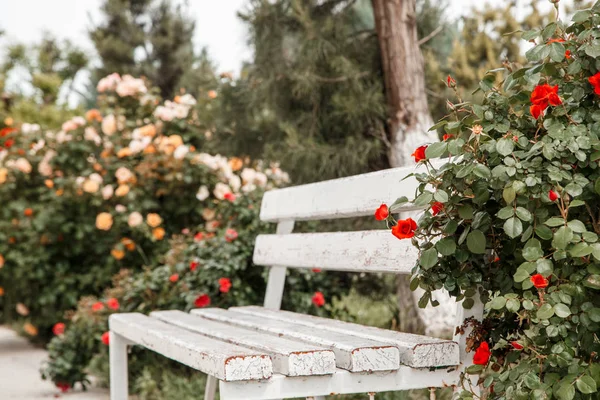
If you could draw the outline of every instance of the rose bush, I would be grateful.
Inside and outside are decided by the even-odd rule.
[[[471,308],[477,295],[487,305],[483,322],[466,321],[475,327],[467,342],[474,365],[467,369],[466,374],[478,374],[488,399],[597,399],[600,378],[600,69],[600,2],[591,8],[577,12],[568,26],[557,20],[542,29],[523,32],[523,38],[535,44],[526,54],[532,65],[523,68],[507,63],[504,68],[489,72],[480,84],[481,104],[449,104],[450,114],[435,126],[446,129],[445,140],[414,152],[415,160],[427,164],[426,172],[414,174],[421,184],[414,204],[428,207],[413,233],[410,221],[391,221],[400,237],[411,237],[420,252],[419,262],[414,271],[413,288],[420,287],[426,291],[420,305],[430,303],[432,291],[444,288],[467,308]],[[428,160],[445,155],[452,155],[452,161],[436,169]],[[466,381],[460,398],[475,397]],[[394,211],[407,199],[399,199]]]
[[[187,229],[194,231],[201,228],[210,237],[225,221],[215,221],[216,209],[221,203],[234,203],[254,191],[286,183],[287,175],[276,166],[252,164],[247,160],[210,155],[196,150],[203,142],[205,127],[198,121],[194,98],[184,94],[162,104],[141,79],[113,74],[101,81],[98,87],[100,108],[64,122],[60,131],[47,131],[38,125],[10,123],[0,131],[0,196],[3,206],[0,213],[0,318],[4,321],[17,321],[27,335],[43,340],[51,336],[51,327],[63,318],[64,311],[75,307],[81,295],[99,295],[110,284],[112,276],[122,268],[140,269],[144,266],[156,266],[169,247],[168,237]],[[257,197],[252,207],[259,207]]]

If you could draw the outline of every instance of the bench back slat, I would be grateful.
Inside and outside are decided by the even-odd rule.
[[[373,230],[369,231],[345,232],[259,235],[256,241],[254,255],[254,263],[258,265],[300,268],[321,268],[329,270],[364,272],[410,273],[416,262],[418,254],[417,249],[412,245],[410,240],[400,240],[393,236],[389,230]]]
[[[364,216],[373,214],[382,202],[391,203],[403,195],[413,199],[418,183],[414,176],[404,179],[407,175],[425,167],[403,167],[374,172],[355,176],[269,191],[263,197],[260,216],[261,220],[271,222],[278,222],[284,220],[315,220]]]

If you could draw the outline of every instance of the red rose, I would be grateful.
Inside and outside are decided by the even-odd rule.
[[[312,298],[312,303],[317,307],[321,307],[325,304],[325,300],[324,296],[322,292],[318,291],[319,292],[315,292]]]
[[[386,220],[389,215],[389,210],[387,205],[385,204],[381,204],[381,205],[375,212],[375,219],[379,221]]]
[[[431,211],[434,216],[438,214],[443,208],[443,203],[439,202],[434,202],[431,207]]]
[[[542,106],[544,110],[549,104],[553,106],[557,106],[563,103],[558,94],[558,85],[552,86],[545,84],[536,86],[533,91],[530,99],[532,104]]]
[[[415,162],[419,162],[426,159],[425,152],[427,148],[427,146],[420,146],[410,155],[414,157]]]
[[[110,343],[110,333],[108,332],[104,332],[101,337],[101,340],[103,344],[108,346]]]
[[[321,269],[319,268],[314,268],[310,270],[315,273],[320,273],[321,271]]]
[[[92,305],[92,311],[96,312],[100,311],[104,309],[104,304],[101,302],[97,302]]]
[[[559,196],[555,191],[551,190],[548,193],[548,197],[552,202],[556,201],[559,197]]]
[[[416,222],[410,218],[403,220],[399,220],[397,224],[391,230],[393,235],[400,239],[410,238],[414,236],[414,232],[417,226]]]
[[[231,242],[238,238],[238,234],[236,230],[232,229],[227,229],[225,233],[225,238],[227,242]]]
[[[24,215],[28,217],[31,217],[33,214],[33,209],[29,208],[26,208],[24,211]]]
[[[230,289],[232,285],[230,279],[225,277],[221,278],[220,278],[218,282],[219,284],[219,288],[220,292],[225,293],[229,292]]]
[[[491,354],[488,343],[484,341],[479,346],[476,350],[476,351],[473,358],[473,363],[477,365],[486,365],[489,361]]]
[[[449,134],[444,134],[443,137],[443,141],[446,141],[452,138],[455,135]]]
[[[14,140],[12,139],[8,139],[4,142],[4,146],[8,149],[12,147],[14,143]]]
[[[52,331],[54,335],[59,336],[63,334],[64,334],[65,328],[66,327],[64,323],[60,322],[58,323],[57,323],[53,326]]]
[[[204,234],[201,232],[197,232],[199,233],[196,233],[194,237],[194,241],[198,242],[203,240],[204,238]]]
[[[192,271],[192,272],[196,270],[199,265],[199,262],[195,261],[191,261],[189,266],[191,271]]]
[[[539,105],[531,105],[530,108],[530,112],[532,116],[536,119],[540,119],[539,118],[543,113],[546,107],[543,107]]]
[[[522,350],[524,347],[516,341],[512,341],[511,344],[514,349],[518,350]]]
[[[107,300],[106,304],[108,307],[109,308],[113,310],[118,310],[120,306],[119,301],[115,298],[111,298]]]
[[[547,279],[540,274],[534,274],[530,279],[534,286],[535,287],[539,289],[545,288],[547,287],[549,283]]]
[[[211,304],[211,300],[209,296],[207,294],[203,294],[201,295],[200,295],[195,299],[194,304],[197,307],[201,308],[209,306]]]
[[[3,137],[9,134],[17,131],[17,129],[8,127],[7,127],[0,129],[0,137]]]
[[[565,58],[567,59],[571,59],[571,52],[570,50],[566,50],[565,53]]]
[[[179,274],[173,274],[169,277],[169,281],[173,283],[177,282],[179,279]]]
[[[224,199],[230,201],[230,202],[234,202],[236,199],[236,198],[235,194],[229,192],[224,195]]]
[[[59,390],[63,393],[67,392],[71,387],[71,385],[67,383],[63,382],[56,382],[55,385]]]
[[[588,78],[589,83],[593,86],[595,94],[600,95],[600,72],[599,72],[594,75]]]

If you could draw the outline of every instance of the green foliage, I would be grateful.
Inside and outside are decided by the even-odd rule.
[[[600,230],[596,183],[600,178],[597,153],[600,148],[600,118],[598,114],[600,82],[594,83],[600,69],[595,56],[600,19],[600,2],[592,8],[576,13],[570,26],[559,21],[522,33],[523,38],[536,41],[526,55],[532,66],[501,69],[503,80],[497,84],[495,77],[486,76],[479,86],[483,99],[480,104],[465,102],[439,124],[453,137],[444,142],[442,151],[456,156],[450,164],[415,175],[420,182],[420,197],[443,203],[443,210],[435,215],[430,210],[420,219],[416,237],[421,256],[416,275],[418,285],[426,291],[424,299],[429,299],[430,292],[443,287],[469,308],[474,296],[481,296],[487,311],[484,321],[476,326],[468,342],[476,348],[483,341],[489,342],[493,357],[487,368],[483,368],[484,387],[493,389],[495,399],[597,399],[600,374],[599,366],[600,297],[598,279],[600,260],[598,237]],[[532,116],[540,104],[544,111],[537,119]],[[467,389],[460,398],[473,398]],[[472,373],[483,371],[479,365]],[[555,84],[558,96],[553,97]]]
[[[170,98],[179,87],[181,77],[192,69],[194,57],[192,40],[195,23],[186,16],[186,8],[181,5],[174,6],[168,1],[164,0],[157,2],[150,0],[106,0],[101,8],[106,20],[90,30],[90,36],[103,64],[95,71],[97,78],[114,72],[133,75],[144,75],[158,87],[163,98]]]

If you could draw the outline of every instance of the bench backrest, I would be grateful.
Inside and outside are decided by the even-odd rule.
[[[405,177],[419,168],[414,166],[386,170],[338,179],[269,191],[263,196],[260,220],[278,223],[276,234],[257,236],[254,254],[254,263],[258,265],[271,266],[265,299],[265,307],[279,310],[284,289],[286,268],[317,268],[342,271],[367,272],[410,273],[417,260],[418,252],[409,240],[398,240],[387,230],[378,230],[347,232],[313,233],[292,233],[294,221],[323,220],[373,215],[376,209],[383,203],[392,204],[399,196],[414,197],[419,182],[413,177]],[[407,206],[403,211],[418,210]]]

